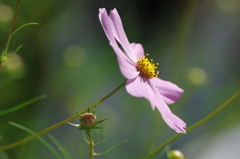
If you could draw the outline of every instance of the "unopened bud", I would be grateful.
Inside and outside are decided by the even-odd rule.
[[[84,113],[86,114],[82,114],[80,118],[80,122],[82,127],[84,128],[88,128],[87,129],[91,128],[95,125],[96,121],[96,116],[94,114],[90,113]]]
[[[173,150],[168,153],[168,158],[171,159],[184,159],[184,156],[181,151],[177,150]]]

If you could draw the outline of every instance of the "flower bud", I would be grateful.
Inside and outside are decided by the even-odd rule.
[[[80,118],[80,122],[82,127],[87,129],[91,128],[95,125],[96,121],[96,116],[94,114],[90,113],[84,113],[86,114],[82,114]]]
[[[168,158],[171,159],[184,159],[184,157],[181,151],[177,150],[171,150],[168,154]]]

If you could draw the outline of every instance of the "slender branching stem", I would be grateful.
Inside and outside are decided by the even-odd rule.
[[[89,141],[90,155],[90,159],[93,159],[93,142],[91,132],[90,133],[89,137]]]
[[[20,0],[17,0],[17,3],[15,12],[12,22],[10,30],[8,36],[6,44],[5,50],[9,48],[7,48],[8,46],[8,42],[10,38],[13,31],[17,16],[19,8],[20,2]]]
[[[210,114],[204,118],[188,128],[188,129],[185,130],[188,132],[189,132],[203,124],[209,120],[217,114],[233,101],[239,94],[240,96],[240,91],[237,92],[233,95],[224,103],[214,111]],[[155,155],[164,148],[172,142],[174,141],[183,135],[185,134],[176,134],[176,135],[172,137],[165,142],[154,150],[148,155],[143,159],[149,159]]]
[[[47,132],[64,124],[78,117],[79,117],[77,113],[76,115],[73,116],[56,124],[49,127],[37,133],[36,134],[19,141],[15,142],[14,143],[3,146],[0,146],[0,150],[9,149],[27,142]],[[120,89],[122,87],[127,83],[125,82],[124,82],[120,85],[114,90],[106,96],[97,102],[90,106],[84,110],[79,113],[81,114],[85,113],[89,110],[95,107],[107,99]]]

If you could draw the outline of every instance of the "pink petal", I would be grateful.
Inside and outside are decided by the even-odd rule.
[[[126,88],[127,92],[133,96],[141,98],[142,97],[149,99],[150,99],[150,98],[147,92],[150,88],[149,85],[149,81],[144,78],[143,77],[139,75],[139,76],[136,77],[136,78],[128,80],[126,84]]]
[[[135,56],[133,51],[128,40],[124,30],[123,27],[121,19],[116,9],[114,8],[110,13],[110,18],[111,18],[116,31],[114,35],[115,37],[118,41],[123,47],[123,48],[130,58],[135,62],[137,61],[137,60],[136,56]]]
[[[174,115],[166,104],[162,97],[153,85],[152,87],[152,91],[151,98],[152,104],[153,102],[161,114],[165,122],[173,129],[178,133],[186,133],[186,130],[183,128],[186,128],[186,123],[179,118],[175,115]]]
[[[111,45],[113,48],[117,56],[118,63],[120,68],[120,70],[124,77],[128,79],[132,79],[139,75],[139,72],[137,71],[135,63],[130,59],[129,58],[118,46],[119,45]]]
[[[105,8],[101,8],[103,9],[99,9],[99,19],[106,35],[109,40],[112,44],[117,44],[114,37],[113,33],[113,29],[114,30],[112,21],[109,17],[107,13]]]
[[[153,109],[157,107],[163,118],[166,123],[174,130],[179,133],[183,133],[187,132],[183,129],[187,126],[182,120],[172,113],[168,106],[167,106],[165,102],[169,103],[173,103],[177,100],[179,100],[180,96],[184,91],[173,83],[156,78],[149,80],[145,78],[140,75],[136,68],[136,60],[144,56],[144,52],[143,48],[141,44],[136,44],[134,43],[130,44],[125,34],[121,20],[116,9],[112,10],[109,17],[105,9],[99,9],[99,18],[105,32],[110,42],[110,44],[113,48],[117,56],[118,61],[120,69],[122,73],[128,80],[126,86],[127,92],[132,95],[136,97],[142,97],[146,98],[150,102]],[[122,46],[124,50],[125,50],[126,54],[120,49],[115,39],[115,37]]]
[[[142,46],[143,45],[136,43],[138,44],[134,43],[131,43],[131,47],[138,61],[141,57],[146,56],[144,54],[144,50]]]
[[[118,61],[120,69],[122,73],[127,79],[131,79],[136,77],[139,73],[136,68],[135,64],[119,47],[115,40],[114,36],[116,33],[115,26],[114,26],[112,21],[109,16],[108,16],[105,8],[101,9],[99,9],[99,18],[106,35],[108,38],[110,42],[110,44],[113,48],[117,56]],[[130,47],[130,44],[129,45]]]
[[[153,109],[155,108],[155,105],[161,114],[165,122],[173,129],[178,133],[185,133],[187,132],[183,129],[187,126],[186,125],[182,120],[172,113],[168,106],[166,104],[162,97],[157,90],[150,82],[150,81],[145,78],[141,76],[137,76],[135,79],[131,79],[127,81],[126,88],[127,92],[131,95],[137,97],[143,97],[147,99],[151,104]]]
[[[158,91],[163,97],[163,99],[164,99],[166,103],[170,104],[174,103],[174,102],[179,100],[181,95],[184,91],[176,85],[168,81],[165,81],[158,78],[154,78],[150,79],[150,80],[152,84]]]
[[[170,127],[176,131],[178,133],[186,133],[185,127],[186,129],[186,123],[185,123],[178,117],[172,113],[166,113],[163,115],[162,116],[164,120],[169,126]]]

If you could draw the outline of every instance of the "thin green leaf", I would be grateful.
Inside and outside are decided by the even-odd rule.
[[[24,27],[30,25],[38,25],[38,23],[32,22],[33,23],[28,23],[21,26],[14,31],[9,38],[7,43],[6,48],[3,53],[2,56],[6,56],[6,55],[8,51],[8,49],[11,39],[16,32],[17,32]]]
[[[91,132],[88,128],[86,131],[86,132],[90,138],[91,135]]]
[[[82,135],[83,133],[83,137],[86,143],[89,144],[89,142],[84,133],[83,131]]]
[[[37,97],[36,97],[23,103],[8,109],[0,111],[0,116],[5,114],[13,112],[24,107],[29,105],[34,102],[46,97],[46,95],[42,95]]]
[[[69,153],[67,151],[57,140],[53,135],[49,133],[48,135],[47,133],[47,135],[58,148],[60,152],[61,150],[61,152],[63,155],[65,159],[71,159],[71,157]]]
[[[94,136],[95,138],[94,134],[95,135],[94,131],[91,131],[92,141],[94,141]]]
[[[96,115],[96,106],[93,110],[93,114]]]
[[[21,45],[18,47],[17,48],[13,53],[7,60],[6,62],[10,60],[11,60],[11,59],[22,47],[22,45]]]
[[[76,111],[79,116],[81,116],[81,115],[76,107]]]
[[[106,139],[103,140],[93,145],[96,146],[106,141]]]
[[[172,158],[171,155],[170,147],[168,146],[166,146],[165,149],[166,153],[168,158]]]
[[[38,136],[37,139],[41,141],[58,159],[62,159],[62,158],[55,149],[42,138],[43,137]],[[26,127],[21,125],[14,122],[11,122],[10,120],[9,124],[16,127],[26,131],[31,134],[33,135],[37,134],[35,132],[30,129]]]
[[[127,141],[129,141],[127,140],[129,139],[125,140],[119,143],[105,151],[101,153],[96,154],[98,155],[102,155],[108,152],[114,148],[118,146]]]
[[[149,154],[152,152],[156,144],[157,143],[153,142],[150,147],[149,150]]]
[[[75,124],[68,122],[67,121],[68,124],[76,127],[79,128],[80,124]]]
[[[93,126],[95,127],[91,128],[92,129],[102,129],[104,127]]]
[[[79,124],[75,124],[68,122],[67,123],[73,126],[78,127],[81,125]]]
[[[108,119],[108,118],[101,120],[96,122],[96,125]]]
[[[83,157],[83,149],[79,147],[78,149],[79,151],[78,150],[79,154],[79,158],[82,159]]]

